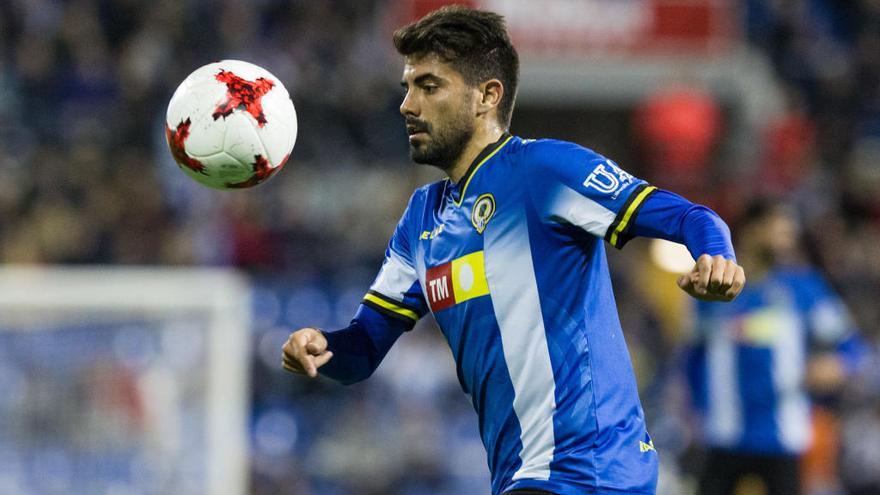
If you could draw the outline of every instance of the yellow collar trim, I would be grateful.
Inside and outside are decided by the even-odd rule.
[[[464,199],[469,184],[479,169],[502,149],[506,146],[506,145],[514,136],[510,135],[501,144],[484,158],[476,165],[468,176],[460,192],[458,200],[453,201],[456,206],[461,206]]]

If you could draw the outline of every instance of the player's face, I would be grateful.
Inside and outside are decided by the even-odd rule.
[[[773,254],[774,258],[783,259],[790,257],[796,252],[799,238],[799,231],[797,221],[792,214],[784,210],[779,210],[769,217],[765,224],[765,247]]]
[[[407,57],[401,83],[406,93],[400,108],[401,113],[405,118],[411,159],[417,163],[430,164],[447,170],[455,163],[474,134],[475,126],[474,88],[467,85],[460,73],[433,54],[420,57]]]
[[[779,208],[770,213],[756,225],[755,231],[758,253],[766,264],[774,264],[789,261],[798,254],[798,240],[800,235],[798,223],[792,213],[785,209]]]

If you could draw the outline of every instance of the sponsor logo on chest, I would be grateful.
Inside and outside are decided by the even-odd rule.
[[[489,291],[484,268],[484,251],[477,251],[438,266],[427,269],[425,290],[431,310],[436,312],[477,297],[488,295]]]

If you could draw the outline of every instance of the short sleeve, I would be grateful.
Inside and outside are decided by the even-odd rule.
[[[363,304],[385,315],[402,320],[413,325],[427,312],[427,308],[417,273],[414,267],[411,245],[412,237],[411,214],[418,199],[414,193],[406,210],[397,225],[386,250],[384,260],[379,272],[363,300]]]
[[[533,195],[540,215],[547,221],[572,225],[603,239],[619,249],[631,238],[630,229],[641,207],[656,188],[626,172],[610,159],[576,144],[552,140],[533,141],[527,145]]]

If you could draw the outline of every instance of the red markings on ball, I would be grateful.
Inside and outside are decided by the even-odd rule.
[[[221,69],[215,77],[217,81],[225,83],[227,87],[226,100],[217,107],[212,115],[215,120],[229,115],[236,109],[240,108],[246,111],[254,117],[260,127],[267,123],[262,107],[261,100],[264,95],[276,85],[273,81],[261,77],[253,81],[246,80],[231,72]]]
[[[186,167],[195,172],[207,175],[201,162],[189,156],[185,151],[184,142],[188,138],[191,121],[188,117],[185,121],[181,121],[173,131],[166,123],[166,139],[173,156],[178,165],[182,167]]]
[[[285,165],[290,157],[290,153],[288,153],[288,154],[284,156],[277,166],[275,167],[275,171],[281,170]]]
[[[261,155],[255,155],[255,160],[253,166],[254,175],[245,181],[237,183],[227,183],[225,187],[233,189],[253,187],[267,180],[284,166],[289,156],[285,156],[278,166],[272,167],[266,158]]]

